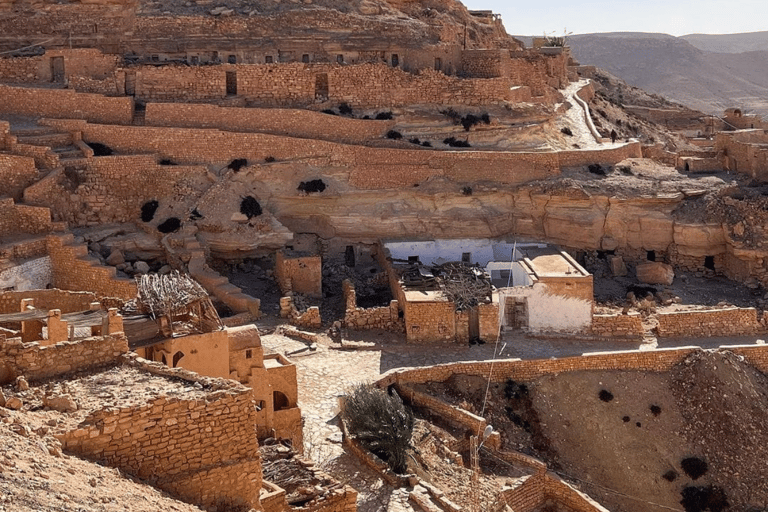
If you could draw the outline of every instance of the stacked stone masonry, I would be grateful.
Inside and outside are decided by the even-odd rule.
[[[130,124],[133,117],[133,98],[126,97],[118,98],[110,98],[95,94],[82,94],[68,89],[39,89],[15,87],[0,84],[0,113],[38,117],[42,116],[57,118],[77,118],[95,122],[122,124]]]
[[[36,342],[24,343],[18,338],[0,339],[0,384],[7,384],[19,376],[23,376],[32,381],[54,378],[74,372],[98,368],[118,363],[123,355],[128,352],[128,342],[123,334],[87,338],[82,340],[61,342],[53,345],[43,346]]]
[[[16,204],[12,198],[0,198],[0,237],[24,234],[39,234],[48,233],[52,230],[51,211],[47,208]]]
[[[0,154],[0,196],[8,196],[17,200],[21,199],[23,190],[28,186],[34,182],[37,177],[37,172],[34,159],[24,156],[5,154]]]
[[[636,313],[625,315],[592,315],[591,334],[602,337],[617,338],[627,338],[634,339],[641,338],[644,334],[644,330],[641,316]]]
[[[342,291],[345,303],[345,314],[344,323],[347,328],[364,330],[373,329],[383,329],[402,333],[405,329],[405,325],[403,319],[399,317],[399,308],[397,300],[391,300],[389,306],[370,308],[362,308],[357,306],[356,293],[353,283],[348,280],[344,280],[342,284]]]
[[[657,314],[658,322],[657,333],[659,337],[720,337],[750,335],[765,330],[765,326],[758,321],[756,309],[752,308],[728,308],[723,309],[700,311],[688,311],[661,313]]]

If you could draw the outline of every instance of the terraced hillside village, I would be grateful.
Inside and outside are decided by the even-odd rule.
[[[768,276],[768,124],[734,106],[717,117],[639,90],[598,68],[579,65],[562,39],[534,39],[529,47],[506,33],[496,13],[468,10],[455,0],[158,1],[34,2],[0,0],[0,437],[0,511],[263,511],[267,512],[440,511],[765,511],[768,498],[765,469]],[[358,431],[350,416],[358,388],[398,408],[369,433]],[[409,432],[399,459],[382,447],[391,437],[376,430],[395,423]]]

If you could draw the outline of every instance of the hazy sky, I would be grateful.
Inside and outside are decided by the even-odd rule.
[[[768,0],[543,0],[520,2],[509,0],[461,0],[468,8],[491,10],[502,15],[502,19],[507,32],[514,35],[541,35],[545,32],[561,35],[564,29],[575,34],[599,32],[660,32],[678,36],[694,33],[718,34],[763,31],[768,30]]]

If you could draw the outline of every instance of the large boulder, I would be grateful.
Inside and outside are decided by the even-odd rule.
[[[674,278],[674,271],[671,265],[659,262],[648,262],[637,265],[636,270],[637,279],[642,283],[650,284],[672,285]]]

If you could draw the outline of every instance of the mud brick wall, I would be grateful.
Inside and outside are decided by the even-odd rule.
[[[494,342],[498,340],[500,323],[499,316],[499,306],[498,302],[483,304],[478,305],[479,329],[479,335],[480,339],[489,342]]]
[[[626,315],[593,315],[592,319],[591,334],[597,336],[601,336],[615,338],[642,338],[644,331],[642,324],[642,320],[639,314],[635,313]]]
[[[50,210],[48,208],[14,204],[13,198],[0,198],[0,237],[21,234],[36,234],[47,233],[51,231],[52,227]]]
[[[36,180],[37,176],[37,172],[34,159],[29,157],[5,154],[0,154],[0,196],[8,196],[20,201],[24,189]]]
[[[118,468],[140,478],[155,481],[157,486],[186,501],[210,508],[226,505],[230,507],[259,507],[259,492],[261,485],[261,466],[255,427],[255,409],[250,389],[230,381],[200,378],[190,372],[177,372],[172,376],[193,382],[216,383],[213,391],[203,399],[185,399],[181,397],[157,397],[140,406],[104,409],[93,412],[81,423],[82,427],[57,436],[65,450]],[[161,365],[140,363],[147,370]]]
[[[12,291],[0,293],[0,314],[16,313],[20,311],[20,304],[23,299],[34,299],[34,308],[44,310],[59,309],[64,314],[89,310],[91,303],[97,300],[95,294],[91,292],[78,292],[55,289],[42,289],[40,290],[18,291]]]
[[[25,238],[12,243],[8,243],[0,248],[0,258],[16,260],[23,260],[41,257],[47,255],[47,244],[45,235],[37,238]]]
[[[700,311],[688,311],[661,313],[657,314],[658,322],[657,333],[659,337],[719,337],[755,334],[764,328],[758,321],[756,310],[752,308],[729,308],[723,309]]]
[[[137,287],[133,280],[117,278],[115,268],[100,265],[96,259],[88,256],[87,247],[83,245],[73,245],[73,235],[55,235],[47,237],[48,252],[51,259],[53,270],[53,286],[64,290],[87,291],[94,292],[97,297],[114,297],[129,300],[137,296]]]
[[[382,329],[391,330],[395,332],[404,332],[405,328],[404,320],[399,317],[398,311],[399,309],[397,300],[391,300],[389,306],[370,308],[362,308],[357,306],[355,288],[351,281],[345,279],[342,284],[342,290],[346,306],[344,322],[347,328],[364,330],[371,329]]]
[[[39,117],[68,118],[77,118],[97,122],[121,124],[130,124],[133,116],[133,98],[125,97],[113,98],[92,94],[83,94],[67,89],[37,89],[0,85],[0,113]]]
[[[198,104],[150,103],[146,107],[145,121],[146,125],[157,126],[201,128],[215,128],[232,131],[269,133],[277,135],[288,134],[293,137],[344,142],[354,144],[361,144],[373,139],[382,138],[394,125],[396,121],[384,121],[353,119],[304,110],[273,108],[269,109],[251,108],[221,107],[214,105]]]
[[[36,342],[23,344],[19,338],[0,340],[0,384],[6,384],[22,374],[29,380],[41,380],[56,377],[73,372],[92,369],[118,363],[123,355],[128,352],[128,342],[122,332],[114,335],[94,337],[73,341],[61,342],[53,345],[43,346]]]

